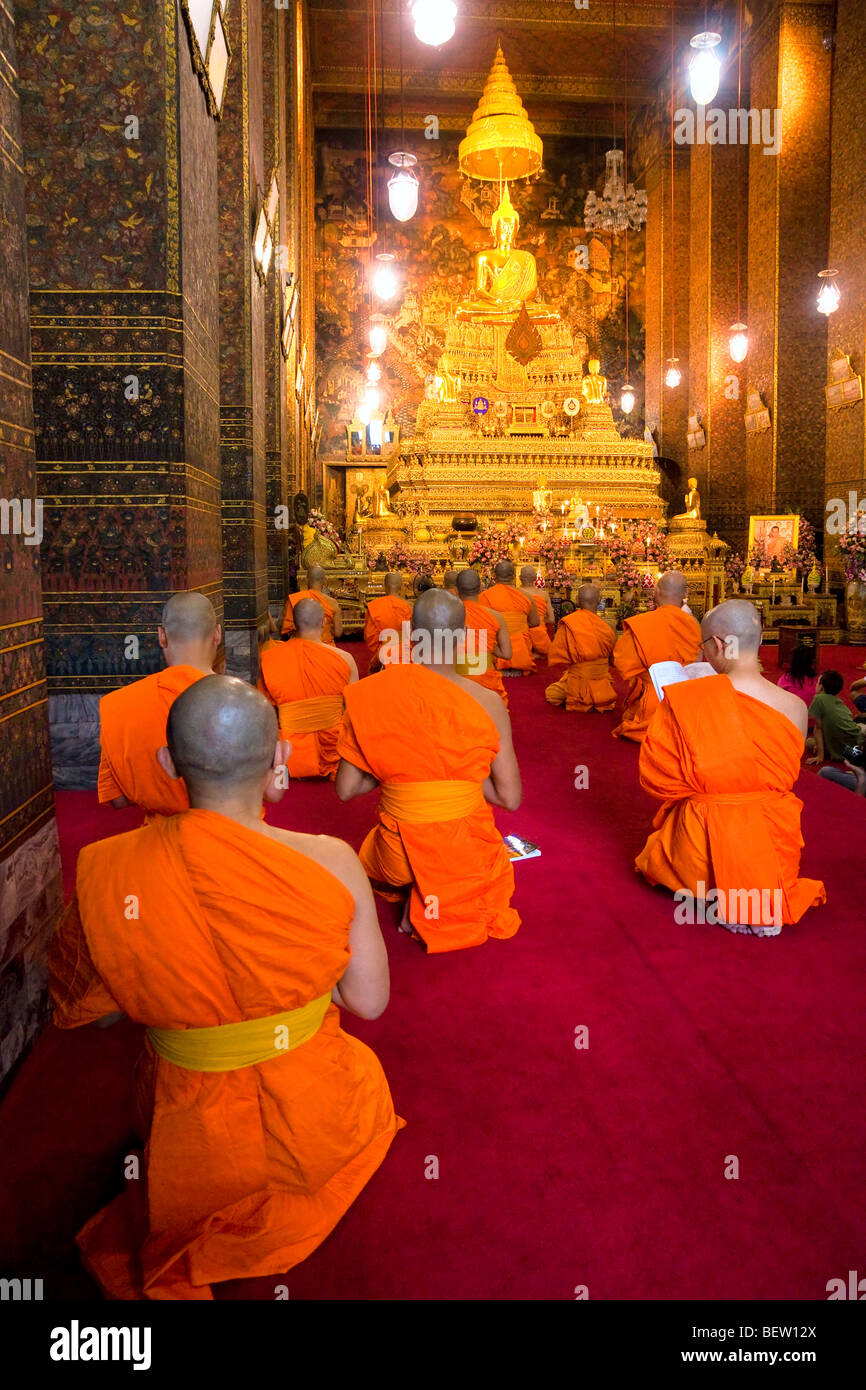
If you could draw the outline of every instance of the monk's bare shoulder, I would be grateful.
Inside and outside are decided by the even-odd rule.
[[[502,699],[495,691],[489,690],[471,679],[454,674],[453,682],[470,695],[486,710],[500,731],[508,721],[508,714]]]
[[[367,880],[357,855],[350,845],[336,837],[324,835],[312,835],[287,830],[270,825],[265,827],[270,836],[296,852],[313,860],[340,880],[350,893],[357,897],[357,890]]]
[[[740,683],[734,677],[732,681],[736,689],[774,709],[788,719],[805,739],[808,729],[808,711],[805,702],[797,696],[780,688],[777,685],[759,676],[755,679]]]
[[[357,665],[352,655],[340,648],[335,646],[333,650],[337,652],[344,660],[348,666],[352,675],[353,679],[357,679],[358,675]]]

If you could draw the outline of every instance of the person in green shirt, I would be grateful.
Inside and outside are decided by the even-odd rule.
[[[864,730],[839,695],[844,685],[843,677],[838,671],[830,670],[822,673],[815,696],[809,708],[809,714],[815,720],[814,731],[816,743],[816,754],[808,759],[808,763],[819,763],[826,760],[842,761],[845,747],[859,745],[864,739]]]

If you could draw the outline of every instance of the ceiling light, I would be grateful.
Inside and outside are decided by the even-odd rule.
[[[419,180],[413,171],[418,159],[410,152],[400,151],[389,155],[389,162],[397,169],[388,182],[389,207],[395,219],[401,222],[407,222],[413,217],[418,208]]]
[[[712,102],[718,92],[721,72],[721,60],[714,50],[721,41],[721,36],[714,32],[703,32],[690,39],[690,45],[695,51],[689,63],[689,82],[692,98],[699,106],[705,106]]]
[[[729,349],[732,360],[737,363],[744,361],[748,351],[748,339],[745,323],[737,322],[730,327]]]
[[[415,36],[423,43],[433,46],[438,46],[448,41],[455,33],[455,19],[457,12],[457,5],[454,0],[413,0],[412,9]]]

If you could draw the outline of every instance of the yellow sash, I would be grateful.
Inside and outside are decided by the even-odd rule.
[[[512,634],[528,631],[528,619],[526,614],[517,612],[513,610],[500,612],[500,616],[504,618],[509,633]]]
[[[458,820],[478,810],[484,803],[482,784],[463,780],[438,780],[422,782],[386,783],[382,785],[379,809],[410,824],[422,824]]]
[[[488,652],[483,655],[479,655],[474,661],[455,664],[455,673],[464,677],[476,678],[486,674],[494,668],[494,659]]]
[[[265,1017],[212,1027],[187,1029],[147,1028],[147,1037],[158,1056],[180,1067],[201,1072],[227,1072],[268,1061],[302,1045],[319,1030],[331,1000],[329,992],[296,1009]]]
[[[609,658],[598,658],[589,660],[579,660],[573,665],[572,669],[581,676],[589,680],[600,680],[610,674]]]
[[[281,732],[289,733],[315,731],[331,728],[341,721],[344,703],[342,694],[328,694],[307,699],[282,703],[278,706],[279,725]]]

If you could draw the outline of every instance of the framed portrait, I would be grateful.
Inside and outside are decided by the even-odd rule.
[[[762,547],[765,559],[765,567],[769,568],[775,558],[781,563],[784,546],[789,545],[796,549],[799,535],[799,515],[752,515],[749,520],[748,553],[751,554],[753,546]]]

